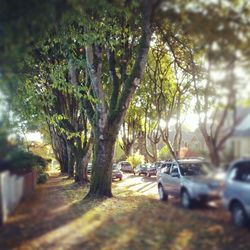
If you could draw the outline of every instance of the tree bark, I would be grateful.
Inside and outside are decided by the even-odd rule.
[[[60,168],[61,173],[67,174],[68,172],[68,161],[67,146],[65,141],[63,137],[58,134],[57,133],[55,129],[49,124],[48,125],[50,136],[52,147],[56,160],[59,162]]]
[[[116,131],[111,132],[113,133],[108,133],[103,139],[99,134],[95,134],[94,142],[95,148],[94,146],[93,159],[93,165],[90,190],[87,197],[112,197],[111,185],[112,183],[112,167],[114,151],[115,144],[116,138]]]
[[[82,184],[86,184],[88,181],[87,171],[88,157],[88,152],[84,152],[84,154],[78,154],[78,156],[75,156],[75,161],[76,159],[75,166],[75,181],[80,183]]]
[[[221,162],[219,153],[219,149],[218,151],[215,147],[213,147],[209,150],[209,154],[211,161],[214,166],[219,167]]]
[[[75,177],[74,176],[74,167],[75,161],[74,157],[72,153],[72,150],[69,144],[69,142],[67,142],[67,148],[68,164],[68,176],[71,178]]]

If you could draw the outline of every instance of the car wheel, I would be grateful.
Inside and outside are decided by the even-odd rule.
[[[236,226],[241,227],[242,227],[246,226],[247,220],[247,218],[246,213],[243,207],[240,203],[238,203],[238,202],[234,204],[232,208],[232,216],[233,222]]]
[[[120,182],[122,179],[123,178],[119,178]]]
[[[168,199],[168,196],[164,190],[162,185],[159,185],[158,188],[159,197],[161,201],[164,201]]]
[[[187,208],[191,208],[193,204],[192,199],[191,199],[189,194],[187,190],[183,190],[181,193],[181,203],[182,207]]]

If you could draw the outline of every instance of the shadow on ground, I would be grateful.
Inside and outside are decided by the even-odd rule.
[[[212,206],[198,207],[193,210],[185,210],[181,208],[177,199],[171,199],[167,202],[160,202],[159,200],[142,195],[138,192],[131,190],[131,185],[120,187],[118,183],[114,183],[114,198],[98,200],[82,200],[87,189],[60,177],[53,177],[47,185],[39,187],[35,196],[29,201],[22,204],[0,233],[0,249],[7,249],[91,249],[111,250],[116,249],[181,249],[185,250],[190,249],[250,249],[249,231],[242,229],[238,229],[232,226],[229,214],[222,209]],[[146,185],[151,185],[150,181]]]

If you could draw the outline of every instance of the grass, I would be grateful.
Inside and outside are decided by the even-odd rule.
[[[85,201],[82,200],[84,194],[88,190],[76,185],[74,189],[65,189],[65,195],[70,199],[74,201],[74,210],[80,215],[81,233],[84,237],[84,244],[87,249],[100,249],[104,250],[121,249],[174,249],[178,250],[199,249],[250,249],[249,231],[245,229],[238,229],[231,225],[230,217],[228,213],[221,209],[212,208],[196,209],[193,211],[185,210],[179,207],[179,203],[174,200],[167,202],[162,202],[152,197],[143,196],[124,187],[120,188],[114,182],[113,190],[114,197],[109,199]],[[78,246],[80,248],[81,242]]]
[[[245,229],[238,229],[232,225],[229,213],[221,208],[206,207],[187,210],[181,208],[178,200],[171,199],[167,202],[161,202],[153,195],[146,195],[142,193],[141,184],[133,185],[136,179],[131,178],[122,182],[113,182],[113,198],[103,199],[83,199],[87,192],[87,188],[74,183],[74,181],[63,177],[54,176],[47,184],[39,186],[35,196],[29,201],[22,203],[8,222],[0,231],[0,249],[14,249],[23,250],[44,249],[105,250],[158,250],[162,249],[179,250],[201,250],[212,249],[239,250],[250,249],[249,230]]]

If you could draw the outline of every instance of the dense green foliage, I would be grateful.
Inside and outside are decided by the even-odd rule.
[[[46,126],[51,138],[51,142],[56,158],[60,162],[62,172],[67,172],[71,177],[75,173],[76,180],[87,181],[86,167],[92,142],[93,144],[93,173],[90,193],[111,196],[111,170],[115,144],[120,131],[122,141],[121,146],[126,156],[130,155],[133,144],[137,144],[137,148],[146,160],[157,161],[157,144],[164,141],[173,157],[177,157],[181,148],[183,115],[196,111],[200,115],[199,126],[209,149],[211,158],[219,162],[219,156],[214,152],[219,152],[236,124],[234,119],[232,130],[218,141],[224,122],[232,114],[235,119],[238,80],[234,73],[236,67],[244,68],[249,62],[249,4],[244,1],[222,1],[207,3],[203,1],[159,1],[155,0],[137,1],[86,1],[76,0],[67,2],[60,0],[48,1],[28,0],[24,4],[14,0],[4,1],[0,27],[3,38],[0,42],[0,46],[3,50],[0,61],[1,78],[8,84],[2,89],[10,101],[11,107],[22,121],[26,128],[34,128],[42,130]],[[219,69],[224,74],[222,78],[213,77]],[[174,133],[171,137],[169,124],[174,121]],[[160,125],[162,120],[167,124],[164,128]],[[212,120],[212,125],[207,121]],[[143,78],[145,66],[146,72]]]

